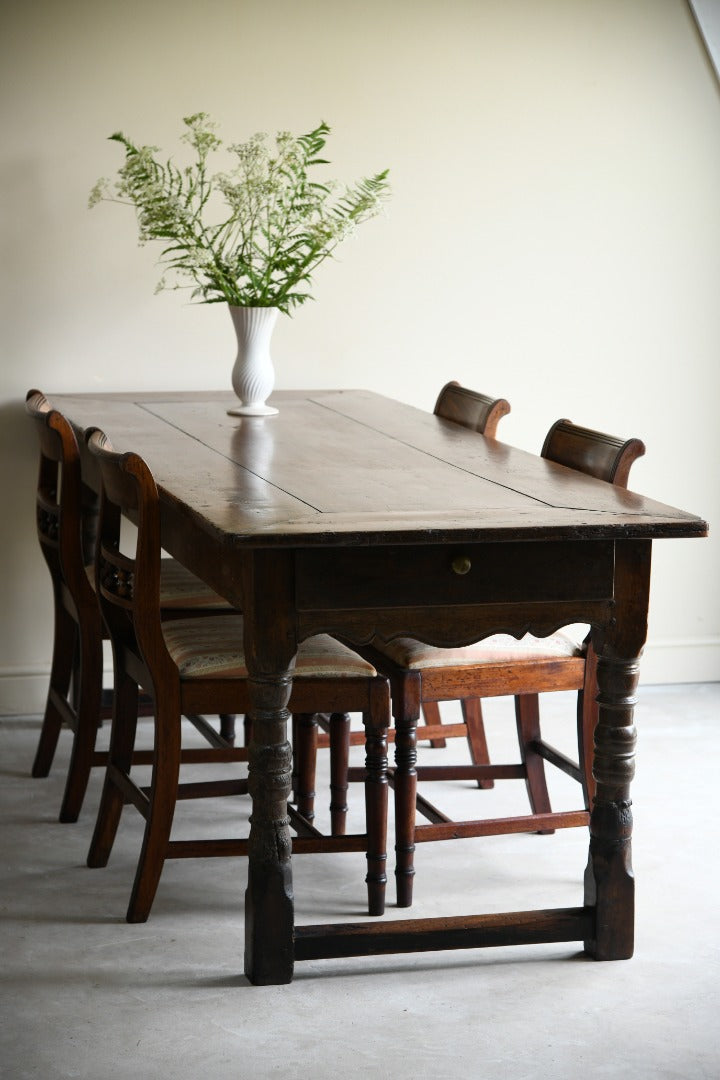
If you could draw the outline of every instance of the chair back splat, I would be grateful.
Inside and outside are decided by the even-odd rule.
[[[92,563],[94,537],[86,522],[86,517],[94,521],[98,496],[82,482],[78,444],[72,427],[63,415],[52,407],[40,390],[30,390],[26,400],[26,411],[34,423],[40,446],[40,456],[37,495],[37,524],[40,543],[54,580],[63,580],[74,600],[82,606],[87,602],[95,603],[93,591],[83,567]]]
[[[160,580],[161,558],[159,504],[155,481],[144,461],[136,454],[115,454],[103,432],[89,432],[90,446],[95,452],[102,474],[103,496],[101,504],[96,583],[101,606],[114,645],[149,658],[148,670],[162,669],[170,663],[162,632],[160,613]],[[136,519],[138,529],[136,550],[133,558],[120,552],[122,515]]]

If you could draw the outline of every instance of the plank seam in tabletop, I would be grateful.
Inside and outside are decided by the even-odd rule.
[[[296,501],[303,504],[316,513],[322,513],[322,510],[301,497],[293,494],[286,489],[254,470],[249,468],[236,458],[219,450],[215,447],[211,447],[199,437],[151,408],[145,403],[140,402],[139,407],[149,414],[185,436],[195,441],[200,445],[242,469],[247,473],[256,477]]]
[[[454,468],[551,509],[585,513],[607,513],[607,507],[596,507],[555,499],[543,499],[515,484],[505,483],[495,475],[488,475],[468,466],[474,462],[481,468],[488,468],[487,454],[496,450],[513,459],[515,463],[528,462],[535,468],[540,459],[548,476],[562,477],[587,492],[608,491],[605,482],[554,462],[539,458],[536,454],[467,431],[440,417],[432,417],[435,427],[427,428],[428,414],[422,410],[368,391],[326,391],[328,399],[309,397],[316,404]],[[452,455],[443,455],[427,445],[405,439],[348,408],[342,409],[337,402],[351,394],[362,404],[387,403],[396,408],[399,404],[406,412],[408,420],[420,422],[414,437],[426,441],[432,432],[442,430],[461,446],[462,461],[454,460]],[[686,521],[694,516],[626,489],[613,488],[614,502],[628,504],[626,508],[619,505],[613,509],[615,514],[656,520],[661,510],[670,521]]]
[[[416,450],[421,449],[415,444],[399,437],[384,429],[353,416],[337,408],[326,402],[310,399],[314,403],[347,419],[362,426],[379,433],[405,446]],[[483,475],[482,478],[499,487],[531,499],[538,504],[547,506],[551,508],[557,508],[556,504],[552,503],[529,494],[513,486]],[[474,476],[481,475],[466,466],[450,460],[435,452],[422,448],[422,452],[428,456],[461,472]],[[437,416],[436,420],[438,424],[451,423]],[[584,509],[581,507],[574,507],[570,509]]]

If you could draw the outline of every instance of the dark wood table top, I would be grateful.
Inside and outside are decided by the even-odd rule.
[[[222,392],[50,395],[52,401],[79,426],[103,426],[117,450],[134,449],[148,460],[160,488],[201,517],[207,529],[221,531],[234,545],[269,546],[361,545],[535,539],[691,537],[705,535],[708,527],[699,517],[594,479],[498,441],[487,439],[445,420],[369,391],[283,391],[273,397],[281,410],[276,417],[239,419],[225,415],[234,395]]]

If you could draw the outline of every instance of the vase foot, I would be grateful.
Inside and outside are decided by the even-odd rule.
[[[279,409],[260,403],[249,403],[228,409],[227,414],[231,416],[269,416],[278,414]]]

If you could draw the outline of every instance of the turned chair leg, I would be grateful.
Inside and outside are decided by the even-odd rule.
[[[526,786],[532,812],[536,814],[551,813],[551,806],[546,782],[543,758],[536,752],[534,744],[540,740],[539,699],[537,694],[522,694],[515,697],[516,722],[522,760],[526,770]],[[537,830],[541,834],[552,834],[554,829]]]
[[[380,723],[377,723],[377,709],[363,714],[366,736],[366,768],[365,795],[367,850],[367,864],[368,914],[378,916],[384,915],[387,878],[387,853],[386,848],[388,805],[387,748],[387,732],[386,705],[383,697],[384,707],[379,711]]]
[[[461,700],[461,706],[464,720],[467,730],[467,739],[472,761],[476,765],[490,765],[490,760],[482,712],[481,700],[477,698],[466,698]],[[478,789],[492,789],[494,785],[494,778],[477,779]]]
[[[61,715],[56,704],[56,699],[67,700],[69,692],[77,637],[77,625],[70,615],[60,604],[56,602],[53,653],[49,689],[40,737],[31,773],[34,778],[45,777],[49,774],[62,725]]]
[[[113,768],[123,774],[129,774],[131,766],[137,726],[138,702],[138,688],[130,676],[116,676],[116,680],[108,764],[94,831],[87,859],[87,865],[93,868],[106,866],[111,852],[124,804],[124,796],[113,777]]]
[[[76,728],[71,757],[59,820],[64,823],[77,821],[88,785],[96,742],[102,699],[102,676],[103,658],[99,618],[97,625],[80,628],[80,661],[76,671]]]
[[[332,713],[330,717],[330,783],[331,799],[330,804],[331,832],[333,836],[345,835],[348,806],[347,802],[350,732],[350,715],[345,713]]]
[[[293,714],[293,783],[294,797],[298,811],[307,821],[312,822],[315,816],[314,807],[316,795],[315,788],[318,736],[318,723],[316,713]]]
[[[395,726],[395,770],[394,775],[396,879],[397,903],[398,907],[410,907],[412,903],[414,876],[415,826],[417,790],[417,757],[416,732],[420,711],[419,679],[414,674],[411,678],[406,677],[393,689],[392,704]]]

